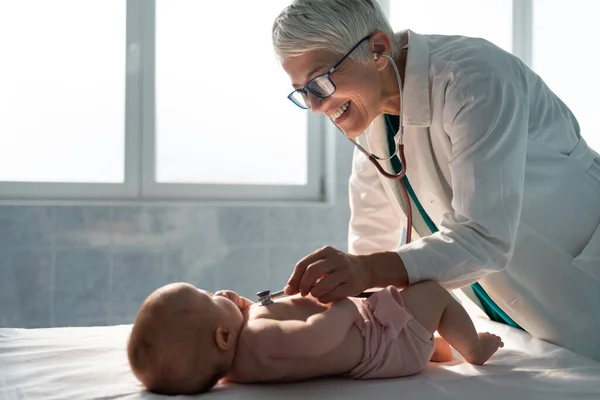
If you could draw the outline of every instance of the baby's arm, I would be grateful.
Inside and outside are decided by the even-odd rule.
[[[337,347],[342,343],[356,318],[358,311],[352,301],[346,298],[336,302],[325,312],[310,316],[306,321],[292,320],[282,321],[262,318],[249,321],[248,327],[258,335],[257,343],[263,355],[273,358],[298,357],[306,357],[323,355]]]

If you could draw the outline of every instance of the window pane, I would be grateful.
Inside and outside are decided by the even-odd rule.
[[[118,0],[0,0],[0,47],[3,60],[0,64],[0,175],[0,181],[51,182],[124,182],[125,47],[125,2]]]
[[[390,21],[395,31],[406,29],[422,34],[442,34],[480,37],[488,40],[507,51],[512,52],[512,0],[428,0],[412,1],[390,0]]]
[[[534,18],[533,31],[533,68],[572,111],[578,120],[582,135],[591,147],[600,152],[600,101],[598,95],[600,91],[600,83],[597,72],[600,61],[597,40],[600,36],[600,27],[598,20],[600,5],[597,1],[583,0],[570,0],[567,7],[562,0],[534,1],[533,14]]]
[[[279,0],[260,1],[260,12],[256,12],[257,2],[245,0],[213,1],[183,0],[157,0],[156,67],[156,170],[158,182],[238,184],[305,184],[307,179],[307,113],[291,103],[286,97],[292,91],[291,82],[275,58],[271,43],[271,29],[274,19],[288,2]]]

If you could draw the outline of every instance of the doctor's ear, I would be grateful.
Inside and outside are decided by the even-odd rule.
[[[379,53],[374,53],[373,57],[377,70],[380,71],[384,69],[387,65],[388,61],[387,58],[383,57],[383,55]]]

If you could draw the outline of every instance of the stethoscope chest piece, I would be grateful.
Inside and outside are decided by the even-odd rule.
[[[273,302],[271,298],[271,294],[270,290],[263,290],[265,291],[261,291],[256,294],[261,305],[262,306],[273,304]]]

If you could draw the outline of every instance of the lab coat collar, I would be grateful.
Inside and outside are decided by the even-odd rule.
[[[408,30],[397,32],[395,38],[397,44],[402,48],[408,47],[407,59],[403,87],[403,108],[402,113],[404,126],[421,127],[429,127],[431,122],[430,99],[429,60],[430,55],[428,42],[425,36]]]

